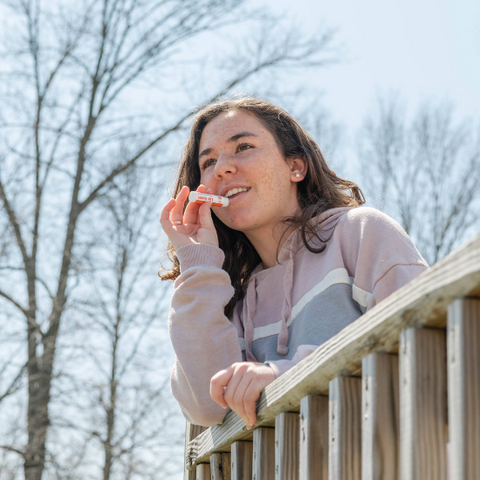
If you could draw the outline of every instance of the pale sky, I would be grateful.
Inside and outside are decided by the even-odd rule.
[[[360,123],[365,113],[371,106],[377,93],[400,92],[410,109],[415,110],[422,100],[429,99],[434,101],[451,100],[457,108],[457,114],[462,117],[471,116],[478,120],[480,116],[480,2],[476,0],[341,0],[330,1],[296,0],[256,0],[251,4],[268,6],[275,11],[287,13],[289,18],[295,17],[308,30],[314,29],[322,22],[329,26],[338,28],[337,40],[346,46],[347,55],[343,63],[300,77],[296,81],[320,88],[324,91],[324,102],[336,119],[343,122],[353,131]]]

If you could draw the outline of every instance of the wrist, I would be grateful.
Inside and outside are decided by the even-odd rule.
[[[180,268],[182,272],[192,267],[213,267],[222,268],[225,257],[224,252],[217,246],[206,244],[191,244],[181,246],[175,253],[180,263]]]

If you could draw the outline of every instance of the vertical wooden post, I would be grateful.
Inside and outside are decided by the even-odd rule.
[[[187,467],[190,467],[189,462],[188,464],[189,458],[188,445],[190,441],[194,439],[199,435],[205,431],[207,427],[192,424],[187,421],[186,423],[185,440],[185,459],[184,480],[195,480],[196,476],[195,467],[188,471]]]
[[[446,480],[446,425],[447,421],[446,388],[446,339],[444,330],[410,328],[402,331],[400,339],[400,436],[401,458],[401,480]]]
[[[457,480],[471,480],[478,479],[480,474],[480,299],[458,299],[448,307],[448,328],[447,332],[448,352],[448,384],[450,451],[450,478]]]
[[[362,364],[362,478],[372,480],[399,480],[399,469],[400,465],[399,458],[399,371],[398,356],[389,354],[373,353],[364,358]]]
[[[301,399],[300,408],[300,480],[328,480],[328,397],[310,395]]]
[[[284,412],[276,416],[275,423],[275,480],[298,480],[299,474],[299,443],[300,433],[299,435],[300,422],[299,413],[289,412]]]
[[[362,382],[360,378],[346,377],[338,377],[330,382],[329,389],[329,480],[361,480],[361,386]]]
[[[254,430],[253,435],[253,471],[252,480],[260,480],[275,479],[275,432],[274,428],[262,428],[264,427]]]
[[[252,480],[252,472],[253,442],[249,441],[237,441],[231,445],[231,476],[232,480]]]
[[[196,467],[196,480],[211,480],[211,473],[210,464],[198,464]]]
[[[216,454],[212,454],[210,458],[211,480],[231,480],[231,453],[218,453]]]

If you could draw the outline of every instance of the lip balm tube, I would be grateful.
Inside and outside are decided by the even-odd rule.
[[[212,202],[212,206],[223,207],[227,207],[229,204],[229,199],[225,197],[217,195],[214,195],[192,191],[189,195],[189,201],[201,204],[208,202]]]

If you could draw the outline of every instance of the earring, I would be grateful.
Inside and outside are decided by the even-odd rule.
[[[298,173],[296,173],[295,176],[296,178],[300,178],[302,176]]]

